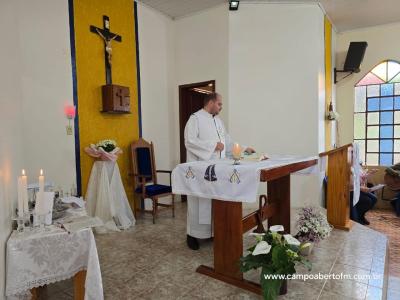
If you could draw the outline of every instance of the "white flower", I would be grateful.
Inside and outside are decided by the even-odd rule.
[[[287,243],[290,245],[300,246],[300,241],[299,241],[291,235],[289,234],[285,234],[284,237]]]
[[[271,249],[271,245],[269,245],[266,241],[262,241],[258,243],[252,253],[252,255],[256,256],[257,255],[263,254],[267,254],[269,253]]]
[[[284,227],[281,225],[275,225],[273,226],[272,226],[268,229],[272,232],[279,232],[284,231]]]

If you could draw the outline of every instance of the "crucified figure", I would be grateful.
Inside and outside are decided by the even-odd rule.
[[[104,41],[105,43],[105,51],[107,52],[108,56],[107,55],[109,65],[111,66],[112,64],[112,49],[111,44],[112,40],[113,40],[119,36],[115,34],[112,38],[108,38],[106,37],[96,28],[97,33],[99,34]]]

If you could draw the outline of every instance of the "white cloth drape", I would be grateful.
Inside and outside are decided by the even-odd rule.
[[[96,243],[91,229],[83,229],[77,232],[69,233],[59,227],[53,226],[48,226],[45,231],[20,233],[13,232],[7,243],[6,272],[6,295],[8,299],[23,299],[27,297],[30,289],[70,278],[82,270],[87,270],[85,285],[85,300],[103,300],[103,290],[102,281]]]
[[[122,182],[119,170],[117,163],[109,161],[96,161],[92,168],[86,195],[88,215],[95,217],[99,217],[105,224],[104,229],[119,231],[119,229],[127,229],[135,224],[135,219],[129,204]],[[95,229],[99,231],[103,231],[100,227]]]

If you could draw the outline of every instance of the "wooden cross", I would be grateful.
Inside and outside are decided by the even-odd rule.
[[[115,33],[110,32],[110,24],[109,17],[104,15],[103,18],[103,28],[99,28],[95,26],[91,25],[90,26],[90,31],[94,33],[99,35],[104,41],[105,52],[105,61],[106,79],[106,83],[108,84],[112,84],[111,68],[112,62],[112,51],[111,42],[114,41],[121,42],[123,38],[119,35]]]
[[[123,107],[124,105],[124,101],[125,95],[122,90],[118,90],[116,93],[116,97],[119,98],[120,102],[120,106]]]

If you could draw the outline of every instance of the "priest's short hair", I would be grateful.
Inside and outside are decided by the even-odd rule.
[[[219,93],[213,92],[214,93],[207,94],[204,99],[204,102],[203,103],[205,107],[210,101],[216,101],[218,96],[220,96]]]

